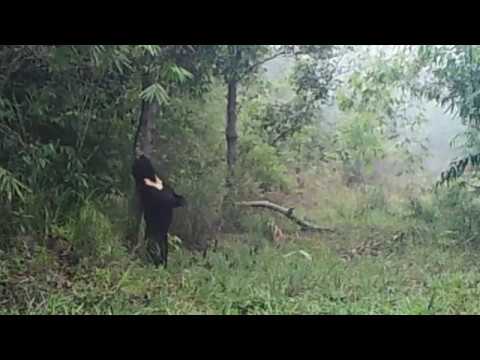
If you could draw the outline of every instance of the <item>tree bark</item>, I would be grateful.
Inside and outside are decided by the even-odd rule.
[[[149,102],[142,99],[141,107],[141,111],[137,129],[134,141],[134,159],[143,154],[150,158],[152,153],[153,146],[152,145],[152,133],[154,118],[158,111],[159,107],[156,102]],[[134,201],[134,233],[133,235],[135,244],[132,245],[134,250],[140,243],[141,227],[143,212],[144,210],[139,193],[139,189],[135,188],[133,203]],[[144,74],[142,81],[142,89],[144,90],[152,84],[149,74]]]
[[[294,208],[286,208],[268,201],[251,201],[247,202],[242,202],[238,203],[239,206],[243,206],[261,208],[266,208],[280,213],[296,223],[298,225],[305,231],[326,232],[334,232],[333,229],[321,227],[301,219],[294,215]]]
[[[226,181],[228,191],[233,187],[234,180],[235,168],[237,160],[237,143],[238,139],[237,126],[237,95],[238,83],[236,80],[232,80],[228,83],[227,106],[226,133],[227,153],[227,161],[228,171]]]
[[[152,153],[152,133],[154,117],[158,111],[158,104],[155,102],[149,102],[142,99],[141,107],[141,111],[138,125],[136,135],[134,141],[134,156],[137,157],[144,153],[148,157],[150,157]],[[148,74],[144,74],[142,81],[142,91],[146,89],[153,84]]]
[[[225,225],[230,224],[230,219],[235,216],[229,211],[233,208],[235,187],[235,170],[237,159],[237,143],[238,139],[237,126],[237,98],[238,80],[230,80],[228,83],[227,104],[226,125],[225,135],[226,137],[226,148],[227,168],[226,181],[225,179],[226,192],[222,202],[221,229]]]

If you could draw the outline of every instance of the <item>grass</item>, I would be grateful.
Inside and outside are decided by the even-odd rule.
[[[312,238],[286,244],[280,248],[267,246],[252,256],[248,245],[226,247],[204,259],[177,251],[172,257],[171,267],[167,270],[154,268],[136,261],[125,259],[111,263],[104,267],[78,265],[74,273],[69,276],[36,258],[28,262],[3,262],[0,281],[3,299],[11,301],[1,307],[3,314],[221,314],[231,315],[262,314],[469,314],[480,312],[480,272],[471,254],[465,251],[431,245],[406,244],[402,255],[361,256],[346,262],[319,238]],[[299,250],[306,252],[309,256],[302,255]]]
[[[104,314],[115,315],[130,314],[141,315],[210,314],[214,315],[309,314],[480,314],[480,275],[478,250],[464,244],[460,228],[450,231],[448,226],[453,226],[459,222],[440,207],[449,199],[432,200],[431,196],[423,200],[413,210],[407,206],[406,195],[396,202],[385,192],[362,192],[335,188],[336,199],[328,198],[330,204],[322,211],[316,206],[301,209],[318,222],[332,224],[338,230],[333,234],[293,237],[276,247],[263,239],[264,235],[254,231],[221,241],[217,252],[210,252],[205,259],[180,248],[173,251],[168,270],[157,269],[117,249],[118,243],[108,238],[116,236],[110,227],[101,225],[93,234],[100,234],[108,246],[97,243],[99,255],[82,257],[76,265],[69,265],[56,253],[40,248],[29,256],[22,247],[10,253],[0,253],[0,314]],[[78,221],[87,222],[93,217],[100,223],[108,220],[92,211]],[[80,240],[79,228],[71,225],[76,239]],[[475,228],[469,228],[468,237],[476,235]],[[322,192],[315,197],[322,202]]]

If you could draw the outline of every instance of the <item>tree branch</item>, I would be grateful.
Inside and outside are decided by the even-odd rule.
[[[264,208],[272,210],[280,213],[288,218],[294,222],[301,227],[303,231],[328,232],[335,232],[335,230],[328,228],[321,227],[314,224],[308,222],[299,218],[293,214],[295,209],[293,208],[286,208],[268,201],[250,201],[246,202],[241,202],[236,204],[240,206],[259,208]]]
[[[258,67],[276,58],[287,54],[287,52],[288,51],[284,50],[262,60],[256,63],[251,66],[239,77],[239,82]]]

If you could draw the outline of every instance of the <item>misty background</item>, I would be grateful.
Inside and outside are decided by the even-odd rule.
[[[434,177],[438,177],[448,166],[455,158],[463,154],[462,150],[458,147],[452,146],[451,142],[453,138],[462,134],[465,129],[459,118],[450,113],[446,113],[440,106],[433,102],[424,100],[420,102],[420,107],[424,109],[425,122],[420,128],[420,136],[426,139],[426,145],[428,149],[428,155],[424,160],[424,167],[428,175]],[[351,68],[360,68],[365,60],[374,55],[379,55],[388,62],[389,56],[394,54],[403,46],[393,45],[363,45],[361,46],[355,46],[355,52],[349,57],[347,56],[344,61],[350,64]],[[287,84],[289,76],[293,70],[294,60],[286,58],[278,58],[264,65],[266,79],[279,83],[280,82]],[[335,123],[335,120],[340,113],[335,103],[323,109],[323,115],[326,121]],[[290,93],[284,89],[282,94],[275,93],[275,97],[286,101],[294,93]],[[413,115],[417,110],[412,106],[409,112]]]

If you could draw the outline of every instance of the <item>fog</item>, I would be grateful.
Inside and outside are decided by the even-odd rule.
[[[449,164],[453,160],[462,153],[461,149],[450,146],[451,140],[456,136],[463,133],[465,128],[461,123],[460,119],[445,113],[443,109],[433,103],[426,103],[426,114],[427,122],[421,129],[428,138],[429,157],[425,161],[425,166],[433,175],[438,176]]]
[[[425,170],[432,176],[437,177],[449,164],[453,160],[462,153],[460,149],[451,147],[451,140],[456,136],[462,133],[464,128],[459,118],[447,113],[439,106],[432,102],[422,101],[421,105],[425,110],[424,114],[426,120],[420,130],[420,136],[427,139],[426,145],[428,149],[428,156],[424,161]],[[373,45],[369,46],[356,46],[356,51],[344,60],[344,62],[352,63],[355,68],[362,67],[362,59],[366,59],[373,54],[380,54],[388,62],[388,58],[401,48],[401,46],[383,45]],[[266,73],[265,75],[268,80],[273,81],[285,80],[293,69],[293,59],[280,58],[270,62],[265,67]],[[325,109],[325,117],[331,120],[338,116],[338,109],[334,105]],[[409,113],[413,114],[416,110],[412,108]]]

